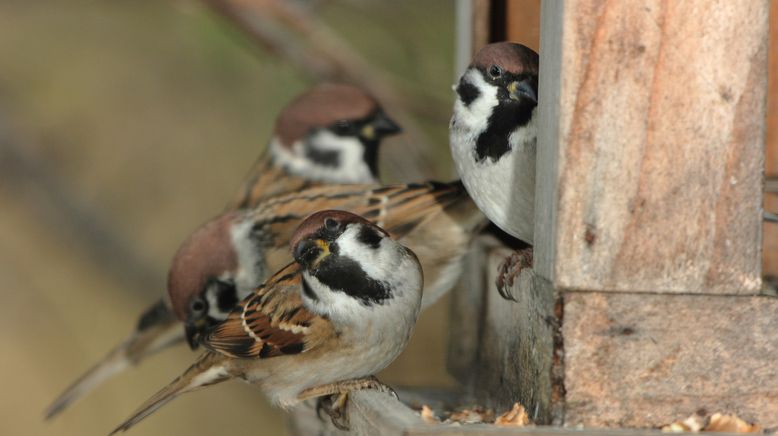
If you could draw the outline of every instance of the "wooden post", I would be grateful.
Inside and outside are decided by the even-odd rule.
[[[701,410],[733,412],[769,427],[778,425],[778,371],[777,300],[756,295],[760,292],[761,198],[767,62],[768,2],[761,0],[710,3],[705,1],[631,3],[582,0],[543,2],[541,45],[541,123],[535,244],[536,271],[561,291],[565,425],[655,427]]]
[[[553,249],[537,268],[561,288],[612,291],[738,294],[752,294],[760,290],[761,198],[766,85],[768,4],[765,0],[722,2],[713,8],[707,1],[652,2],[640,8],[626,2],[609,2],[566,0],[547,7],[561,9],[543,19],[543,37],[555,38],[556,48],[543,51],[542,62],[560,67],[558,85],[541,84],[541,103],[558,109],[558,117],[549,119],[557,126],[545,125],[539,143],[539,172],[554,171],[539,201],[553,212],[553,230],[541,227]],[[562,26],[561,34],[549,35],[545,26]],[[555,73],[541,67],[541,82]]]

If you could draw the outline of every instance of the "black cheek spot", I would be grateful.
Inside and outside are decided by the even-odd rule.
[[[340,253],[339,246],[337,243],[334,242],[329,245],[329,252],[332,254],[336,255]]]
[[[475,99],[479,97],[480,93],[477,87],[469,83],[464,81],[460,81],[459,85],[457,86],[456,91],[465,106],[469,106]]]
[[[335,150],[320,150],[308,145],[305,151],[307,158],[316,163],[322,166],[336,168],[340,166],[340,152]]]
[[[218,309],[222,312],[227,312],[232,310],[238,303],[237,291],[234,284],[219,282],[216,297]]]
[[[371,228],[366,226],[362,226],[358,235],[357,236],[358,240],[365,245],[373,249],[377,249],[380,245],[382,238],[375,230]]]

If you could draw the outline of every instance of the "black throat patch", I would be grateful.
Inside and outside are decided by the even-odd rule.
[[[364,305],[369,307],[376,304],[380,305],[391,298],[391,291],[388,283],[374,279],[365,272],[357,261],[345,256],[331,255],[324,259],[312,275],[325,285],[334,291],[341,292],[357,299]]]
[[[509,140],[510,135],[516,128],[527,125],[531,119],[532,115],[532,108],[523,107],[518,110],[514,107],[500,103],[493,111],[489,118],[487,125],[487,129],[478,136],[475,149],[476,161],[481,162],[488,158],[493,162],[497,161],[509,151],[511,147]]]

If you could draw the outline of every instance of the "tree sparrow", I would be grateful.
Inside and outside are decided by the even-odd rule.
[[[422,272],[418,260],[412,251],[392,239],[385,231],[362,218],[344,211],[322,211],[312,215],[302,222],[291,237],[291,246],[295,262],[282,268],[231,311],[225,320],[207,331],[202,338],[202,343],[208,351],[177,379],[153,396],[112,433],[125,431],[179,395],[210,385],[235,378],[260,386],[273,403],[286,409],[303,400],[378,385],[372,375],[389,365],[406,346],[421,308]]]
[[[538,54],[524,45],[506,42],[488,44],[478,52],[454,89],[457,95],[450,124],[450,145],[457,170],[463,183],[477,205],[495,225],[509,235],[531,244],[534,230],[534,204],[537,128],[535,119],[538,96]],[[515,277],[524,268],[532,265],[533,251],[531,247],[514,252],[500,267],[496,286],[503,298],[514,299],[509,290]]]
[[[510,235],[529,243],[533,242],[535,166],[537,127],[535,119],[538,94],[538,54],[521,44],[502,42],[487,45],[479,51],[455,88],[457,96],[450,125],[450,145],[457,170],[466,188],[478,206],[493,223]]]
[[[230,204],[230,209],[252,207],[266,198],[325,183],[373,183],[377,181],[377,158],[379,142],[386,136],[399,132],[400,128],[386,116],[377,102],[361,89],[349,85],[335,84],[320,84],[296,98],[278,115],[274,135],[266,151],[256,164],[235,201]],[[178,321],[171,311],[169,302],[162,300],[147,310],[140,318],[133,332],[104,358],[68,387],[46,410],[45,417],[50,419],[103,382],[158,351],[182,340]],[[262,282],[265,276],[252,276],[249,284],[251,288]],[[220,281],[215,279],[208,285],[213,287],[226,286]],[[197,246],[206,251],[211,246],[208,240]],[[232,307],[238,299],[222,302]],[[201,233],[213,230],[203,229]]]
[[[475,234],[486,224],[486,219],[470,199],[460,183],[428,183],[379,187],[362,185],[334,185],[315,188],[269,199],[253,210],[223,214],[205,225],[182,246],[172,264],[169,277],[168,297],[176,316],[183,322],[190,345],[195,348],[203,332],[210,326],[225,319],[236,302],[243,298],[272,271],[279,269],[291,260],[285,247],[298,223],[311,213],[326,209],[344,210],[360,215],[386,230],[389,234],[418,255],[424,272],[425,284],[422,308],[426,308],[454,286],[461,273],[461,263]]]
[[[386,115],[376,100],[361,89],[350,85],[325,83],[316,86],[298,97],[283,109],[277,118],[274,134],[265,152],[255,164],[237,198],[230,204],[230,208],[249,208],[255,206],[264,199],[281,194],[298,191],[318,184],[369,183],[378,183],[378,169],[377,164],[379,144],[384,137],[399,133],[401,128]]]

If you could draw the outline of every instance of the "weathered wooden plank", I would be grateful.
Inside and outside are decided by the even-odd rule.
[[[540,40],[540,18],[541,0],[512,0],[506,2],[506,40],[521,43],[539,52]]]
[[[412,436],[417,435],[466,436],[489,435],[556,436],[652,436],[662,434],[658,431],[633,429],[610,430],[606,429],[575,429],[556,427],[528,427],[520,428],[500,427],[488,424],[474,424],[470,425],[425,423],[416,411],[384,394],[367,391],[355,393],[349,405],[350,432],[346,432],[335,428],[329,421],[316,418],[312,404],[306,404],[295,409],[290,420],[290,433],[299,436],[320,435],[324,436],[363,435],[403,435]],[[433,395],[429,403],[437,402],[437,396]],[[424,397],[424,392],[417,392],[416,397]],[[716,433],[725,436],[729,435],[724,433]],[[399,393],[404,398],[404,392]],[[422,398],[421,402],[426,403]]]
[[[461,287],[455,295],[452,316],[448,363],[449,371],[463,383],[476,403],[497,410],[508,410],[516,402],[523,404],[534,421],[545,424],[552,423],[552,375],[551,370],[554,350],[553,333],[555,322],[553,315],[555,298],[549,282],[537,276],[528,268],[515,280],[512,290],[517,302],[507,301],[500,297],[495,286],[498,267],[512,251],[484,240],[474,251],[471,264],[466,271],[466,286]]]
[[[766,145],[766,155],[765,174],[773,177],[778,176],[778,1],[772,1],[770,13],[770,47],[768,79],[768,97]],[[763,258],[763,270],[766,275],[778,276],[778,225],[772,224],[765,224],[764,233]],[[766,195],[765,200],[765,209],[774,212],[778,212],[778,195]]]
[[[474,378],[473,393],[477,403],[498,410],[509,410],[515,402],[522,403],[533,421],[543,424],[550,424],[552,420],[551,411],[551,371],[554,349],[553,337],[554,319],[554,293],[549,282],[538,276],[530,269],[525,269],[515,281],[511,290],[517,302],[506,301],[498,294],[495,284],[498,267],[512,251],[505,249],[493,249],[488,255],[486,270],[487,276],[485,292],[484,321],[481,326],[480,342],[476,362],[472,370]]]
[[[484,296],[485,289],[489,288],[486,275],[487,247],[494,244],[482,239],[475,241],[465,261],[463,275],[457,288],[452,292],[449,316],[450,321],[446,370],[464,386],[471,386],[474,378],[473,368],[477,361],[481,328],[484,320],[483,316]]]
[[[430,425],[423,420],[418,413],[409,408],[389,393],[367,390],[350,393],[347,409],[349,425],[349,432],[345,432],[336,428],[324,414],[325,419],[319,419],[316,415],[313,402],[308,402],[295,409],[290,420],[290,429],[293,434],[302,436],[315,435],[360,435],[371,436],[378,435],[397,436],[407,434],[408,429],[422,427]]]
[[[766,297],[589,293],[569,292],[564,295],[564,357],[566,398],[565,425],[593,427],[655,427],[684,418],[704,408],[708,413],[721,412],[734,413],[744,419],[756,422],[767,428],[778,428],[778,334],[778,299]]]
[[[541,124],[538,173],[541,190],[536,219],[550,223],[536,228],[537,270],[560,288],[589,290],[732,294],[756,293],[760,288],[761,204],[768,24],[767,0],[658,2],[639,4],[613,1],[569,0],[543,3],[540,85]]]

